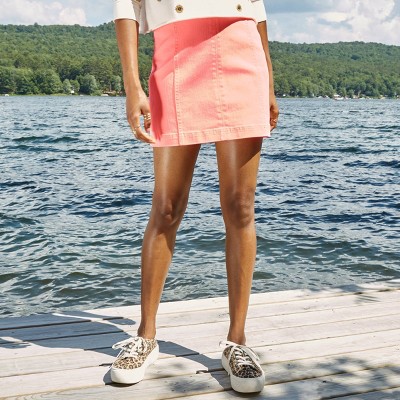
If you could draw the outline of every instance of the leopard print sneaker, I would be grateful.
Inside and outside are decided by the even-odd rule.
[[[157,360],[159,352],[159,347],[156,339],[146,339],[139,336],[136,336],[117,343],[112,346],[113,349],[121,349],[121,350],[110,369],[112,381],[116,383],[129,384],[137,383],[143,379],[146,368],[152,364]]]
[[[242,393],[247,393],[260,392],[263,388],[265,384],[265,375],[263,370],[259,363],[259,358],[253,350],[246,346],[237,344],[229,341],[222,341],[219,345],[225,347],[222,354],[222,366],[229,373],[232,388],[236,391]]]

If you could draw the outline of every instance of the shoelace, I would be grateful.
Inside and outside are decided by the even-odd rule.
[[[246,346],[242,345],[229,341],[220,341],[220,347],[227,347],[231,346],[232,347],[229,354],[228,359],[229,361],[233,353],[234,353],[236,359],[239,366],[249,365],[250,366],[254,366],[254,364],[261,369],[261,367],[258,361],[260,360],[257,354],[250,348]]]
[[[147,345],[142,338],[137,336],[138,337],[132,337],[116,343],[111,347],[114,349],[121,349],[120,353],[118,354],[117,358],[121,358],[134,357],[143,352],[147,351]]]

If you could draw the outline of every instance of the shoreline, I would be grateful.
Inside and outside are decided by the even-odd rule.
[[[326,96],[304,97],[280,96],[276,96],[277,99],[303,100],[309,100],[307,99],[318,100],[333,100],[337,101],[350,100],[400,100],[400,97],[346,97],[330,97]],[[112,95],[104,93],[100,95],[93,95],[81,94],[77,95],[61,94],[8,94],[0,94],[0,97],[72,97],[89,97],[91,98],[96,97],[100,97],[123,98],[127,96],[123,95]]]

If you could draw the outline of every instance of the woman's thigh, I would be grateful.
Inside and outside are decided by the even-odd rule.
[[[216,142],[216,147],[218,164],[220,187],[220,195],[222,211],[225,219],[230,216],[234,218],[238,218],[238,222],[247,217],[249,213],[252,214],[254,206],[254,197],[256,189],[258,171],[263,139],[261,138],[248,138],[229,141]]]
[[[175,208],[180,206],[184,206],[189,194],[191,184],[195,165],[199,151],[201,145],[190,145],[186,146],[160,147],[153,148],[154,164],[154,171],[155,181],[153,199],[153,206],[156,201],[156,205]]]

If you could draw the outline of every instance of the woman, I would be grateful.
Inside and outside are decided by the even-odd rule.
[[[254,202],[256,183],[263,137],[268,137],[277,124],[278,108],[274,93],[272,69],[269,53],[265,11],[263,0],[180,0],[180,5],[171,0],[114,0],[115,24],[124,77],[127,118],[135,138],[153,147],[155,183],[150,217],[144,236],[142,251],[141,282],[141,322],[135,337],[116,344],[121,351],[110,370],[113,382],[132,384],[142,380],[146,368],[158,358],[158,347],[156,339],[156,314],[173,252],[177,230],[186,209],[195,163],[202,143],[215,142],[220,184],[220,201],[226,232],[226,261],[229,301],[230,326],[222,355],[222,364],[230,376],[233,389],[239,392],[258,392],[264,387],[264,373],[254,352],[246,346],[245,325],[256,255],[256,236],[254,220]],[[149,82],[149,102],[140,84],[138,68],[138,33],[145,33],[154,31],[154,56]],[[144,128],[140,124],[140,115],[144,117]]]

